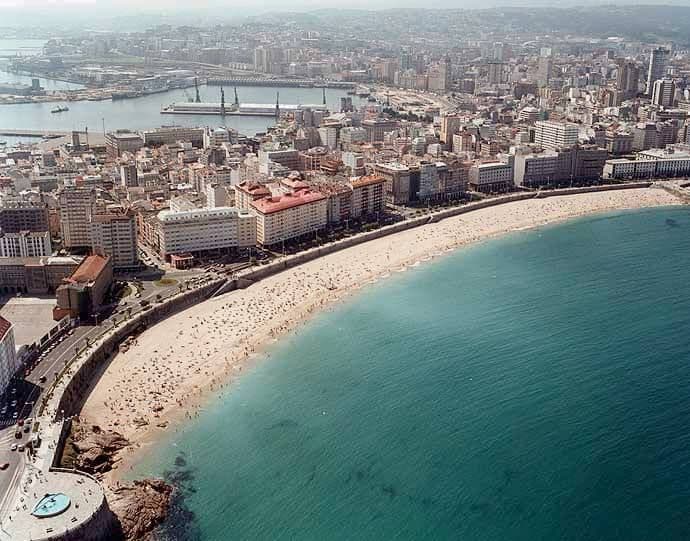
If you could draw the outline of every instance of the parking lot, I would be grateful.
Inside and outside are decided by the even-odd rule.
[[[32,344],[43,336],[56,324],[52,316],[52,310],[56,303],[54,296],[47,297],[21,295],[23,296],[5,296],[0,299],[0,315],[12,323],[14,327],[15,342],[17,346]]]

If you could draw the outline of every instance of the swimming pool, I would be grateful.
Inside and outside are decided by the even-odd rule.
[[[57,493],[53,494],[46,494],[39,500],[32,510],[31,514],[39,518],[45,518],[55,516],[60,514],[67,510],[71,506],[71,501],[69,497],[62,493]]]

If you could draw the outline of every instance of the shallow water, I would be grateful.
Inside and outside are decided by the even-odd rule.
[[[270,359],[261,362],[207,406],[201,416],[170,437],[141,463],[136,475],[163,474],[181,487],[172,515],[159,533],[162,539],[321,539],[608,540],[689,539],[690,499],[690,211],[681,207],[595,216],[507,236],[471,246],[366,287],[269,349]]]

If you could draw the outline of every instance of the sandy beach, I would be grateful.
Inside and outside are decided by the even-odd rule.
[[[120,432],[133,443],[111,478],[116,478],[130,468],[132,463],[165,430],[174,430],[177,423],[195,416],[209,393],[232,383],[257,358],[259,349],[282,334],[294,330],[312,314],[346,295],[395,271],[443,254],[458,247],[505,233],[537,226],[595,212],[680,204],[679,200],[663,190],[650,188],[593,193],[521,201],[475,211],[355,246],[285,271],[249,287],[203,302],[162,322],[140,335],[129,350],[116,356],[87,399],[81,415],[88,422]]]

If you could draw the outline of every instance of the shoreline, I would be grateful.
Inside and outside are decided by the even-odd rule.
[[[207,300],[167,319],[142,333],[125,353],[118,353],[95,384],[79,415],[86,423],[121,432],[132,444],[118,455],[117,466],[105,478],[106,489],[125,477],[154,443],[184,421],[193,419],[214,394],[231,384],[256,362],[265,348],[285,334],[296,330],[317,312],[358,291],[364,286],[465,246],[512,232],[528,230],[596,213],[679,205],[680,199],[660,189],[644,188],[524,200],[477,210],[366,242],[316,259],[266,278],[249,287]]]

